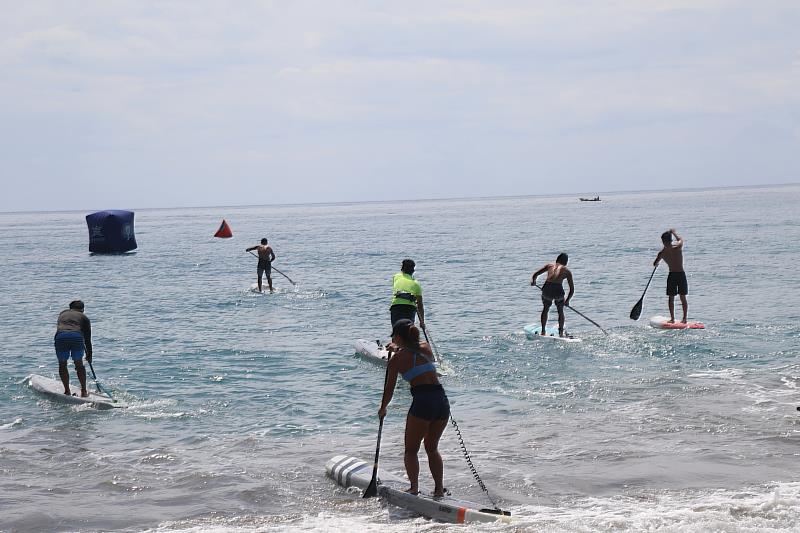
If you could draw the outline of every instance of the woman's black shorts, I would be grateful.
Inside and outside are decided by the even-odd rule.
[[[412,404],[409,410],[409,414],[421,419],[428,421],[441,420],[447,420],[450,415],[450,407],[448,399],[441,384],[427,384],[413,387],[410,389],[413,399]]]

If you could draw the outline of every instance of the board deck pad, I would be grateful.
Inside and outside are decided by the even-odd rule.
[[[483,505],[447,496],[436,498],[422,493],[415,495],[405,492],[409,485],[408,481],[396,475],[379,468],[378,473],[378,496],[395,506],[403,508],[428,518],[451,523],[488,522],[511,522],[511,516],[497,513]],[[355,487],[363,491],[367,488],[371,480],[373,464],[348,455],[336,455],[326,463],[326,475],[344,488]]]
[[[702,323],[690,321],[686,323],[678,322],[670,323],[668,317],[658,315],[650,318],[649,321],[651,327],[658,329],[705,329],[705,325]]]
[[[559,336],[557,327],[548,326],[545,330],[546,335],[540,335],[541,328],[541,324],[529,324],[523,327],[526,337],[530,340],[536,339],[551,340],[569,343],[582,342],[582,340],[573,336],[561,337]]]
[[[52,400],[63,403],[74,404],[85,404],[92,405],[99,409],[110,409],[123,406],[117,403],[110,397],[91,389],[91,386],[87,382],[88,397],[80,397],[80,384],[70,383],[70,391],[78,395],[69,396],[64,394],[64,387],[61,381],[34,374],[28,377],[28,384],[34,391],[47,397]]]

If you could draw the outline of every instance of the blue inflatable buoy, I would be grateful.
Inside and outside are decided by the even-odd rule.
[[[93,213],[86,216],[89,233],[89,250],[93,253],[115,253],[126,252],[137,248],[134,232],[134,212],[122,210],[107,210]]]

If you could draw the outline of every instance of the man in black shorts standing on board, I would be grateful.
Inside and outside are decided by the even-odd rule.
[[[663,259],[667,264],[669,268],[669,272],[667,280],[666,293],[668,296],[668,301],[670,316],[669,323],[675,323],[674,310],[674,298],[676,294],[680,296],[683,313],[682,323],[687,323],[688,305],[686,296],[688,293],[688,284],[686,275],[683,266],[683,259],[682,250],[684,241],[672,228],[665,232],[660,236],[664,247],[658,254],[654,262],[654,268],[658,265],[659,261]],[[674,235],[675,241],[671,241]]]
[[[268,245],[268,238],[263,238],[260,245],[253,246],[246,249],[247,253],[254,250],[258,250],[258,264],[257,268],[258,282],[258,291],[262,292],[262,277],[265,273],[266,275],[270,293],[274,293],[271,276],[271,263],[276,257],[271,246]]]
[[[532,286],[536,285],[536,281],[537,277],[547,271],[547,275],[545,283],[542,287],[542,295],[543,309],[541,315],[541,335],[546,335],[546,325],[550,307],[555,302],[558,311],[559,323],[559,337],[565,337],[564,328],[565,319],[564,312],[564,306],[568,305],[574,293],[574,289],[573,278],[570,270],[566,266],[568,262],[568,255],[565,253],[560,253],[554,263],[548,263],[533,274],[531,282]],[[569,288],[569,293],[566,298],[562,284],[564,279],[568,280]]]

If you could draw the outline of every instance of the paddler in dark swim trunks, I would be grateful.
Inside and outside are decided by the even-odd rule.
[[[54,344],[59,366],[59,375],[64,386],[64,395],[72,395],[69,384],[69,374],[67,364],[71,356],[81,387],[81,397],[88,397],[88,392],[86,386],[86,372],[83,362],[84,351],[88,362],[92,361],[91,325],[89,319],[84,313],[84,303],[80,300],[75,300],[69,303],[69,309],[61,312],[58,317],[57,326],[57,331],[54,337]]]
[[[450,417],[450,405],[444,390],[437,377],[433,353],[427,342],[420,342],[420,332],[410,319],[400,319],[392,327],[392,343],[388,346],[394,354],[389,360],[386,381],[379,413],[381,420],[386,414],[386,408],[392,399],[399,373],[410,385],[410,390],[413,400],[406,419],[404,460],[407,474],[410,484],[409,493],[415,494],[419,492],[418,478],[419,470],[418,451],[423,440],[428,459],[429,467],[435,484],[433,497],[442,497],[445,492],[443,484],[443,461],[438,449],[438,443]]]
[[[258,282],[258,291],[262,292],[262,275],[266,274],[268,284],[270,293],[274,293],[271,276],[271,263],[276,257],[271,246],[268,245],[268,238],[263,238],[260,245],[257,245],[246,249],[247,253],[258,249],[258,264],[257,268]]]
[[[570,301],[574,293],[574,286],[571,272],[566,266],[568,262],[568,255],[564,253],[560,253],[554,263],[549,263],[544,266],[533,274],[531,282],[532,286],[536,284],[537,277],[547,271],[546,281],[542,288],[542,295],[543,309],[541,315],[541,335],[546,335],[546,325],[550,307],[555,302],[558,311],[559,329],[559,337],[565,337],[564,326],[565,319],[564,312],[564,305],[569,306]],[[569,288],[569,293],[566,298],[562,284],[564,279],[568,280]]]
[[[390,315],[392,326],[398,320],[404,318],[409,320],[413,323],[415,319],[415,315],[418,315],[420,327],[425,331],[424,311],[421,285],[413,277],[415,269],[415,262],[410,259],[404,259],[401,265],[401,271],[397,273],[393,276],[393,280],[392,299],[390,307]]]
[[[658,254],[653,264],[655,268],[662,259],[666,262],[669,268],[669,272],[667,280],[666,293],[668,297],[668,304],[670,315],[669,323],[675,323],[674,312],[674,298],[676,294],[680,295],[683,314],[682,323],[686,323],[688,311],[688,304],[686,296],[688,293],[688,281],[683,266],[683,259],[682,250],[684,242],[682,238],[672,228],[665,232],[660,236],[664,247]],[[672,238],[673,234],[675,238],[674,244]]]

